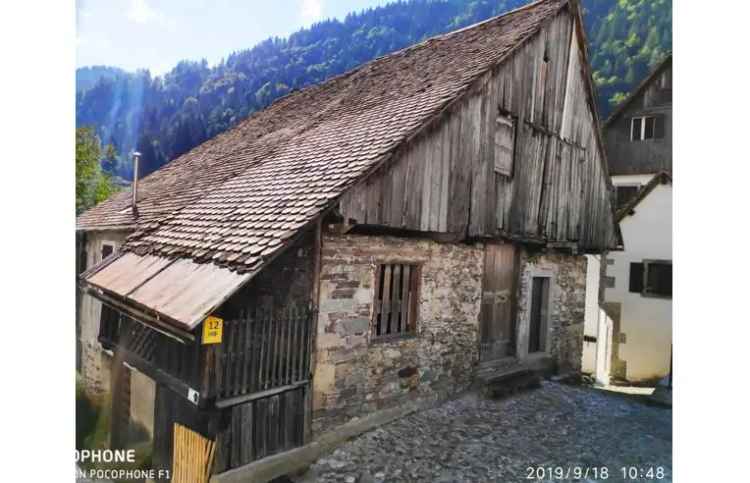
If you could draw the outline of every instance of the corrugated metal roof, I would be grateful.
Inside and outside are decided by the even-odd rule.
[[[84,280],[89,285],[121,297],[127,303],[148,308],[164,317],[164,321],[177,322],[182,329],[193,330],[205,317],[251,277],[250,273],[242,274],[211,264],[198,264],[185,259],[173,260],[152,255],[140,256],[132,252],[128,252],[117,259],[88,275]]]
[[[239,287],[250,278],[251,274],[242,274],[211,264],[198,264],[189,260],[180,259],[176,261],[133,292],[128,297],[138,303],[185,324],[191,331],[207,315]]]
[[[86,280],[91,284],[123,296],[128,294],[171,263],[173,261],[162,257],[150,256],[141,257],[129,251],[108,265],[96,271],[90,276]]]

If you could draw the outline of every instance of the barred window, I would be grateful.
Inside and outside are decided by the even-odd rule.
[[[373,337],[378,338],[387,338],[416,333],[416,327],[418,300],[418,287],[420,266],[412,264],[383,264],[378,266],[373,315]]]

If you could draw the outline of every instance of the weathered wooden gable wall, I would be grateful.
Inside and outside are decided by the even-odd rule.
[[[664,69],[651,80],[642,93],[636,96],[626,108],[604,128],[604,136],[612,175],[645,174],[653,174],[662,171],[672,172],[672,67],[670,61]],[[631,141],[631,121],[633,117],[663,115],[663,137],[637,141]]]
[[[609,246],[613,228],[607,177],[597,144],[594,117],[588,103],[582,60],[571,14],[566,9],[493,72],[481,79],[477,90],[449,109],[440,122],[412,141],[389,166],[343,196],[340,205],[342,216],[359,224],[377,225],[429,232],[465,234],[470,237],[504,237],[578,244],[581,250],[600,250]],[[502,112],[511,114],[516,120],[516,151],[512,177],[497,174],[494,169],[494,135],[497,116]]]

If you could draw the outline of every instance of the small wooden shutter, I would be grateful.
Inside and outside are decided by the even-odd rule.
[[[672,267],[671,263],[663,262],[649,262],[646,271],[646,288],[645,293],[666,297],[672,297]]]
[[[643,277],[644,263],[630,263],[629,292],[640,293],[643,291]]]
[[[655,125],[654,138],[660,139],[664,138],[665,134],[665,126],[666,116],[663,114],[656,114],[655,117]]]
[[[515,124],[512,118],[501,115],[496,119],[496,128],[494,144],[495,144],[495,172],[510,177],[512,174],[514,157],[515,137]]]

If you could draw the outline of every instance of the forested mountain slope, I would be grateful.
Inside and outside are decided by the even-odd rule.
[[[102,142],[113,145],[118,156],[110,156],[103,164],[104,170],[128,178],[132,177],[130,163],[125,154],[135,149],[142,153],[144,175],[233,125],[243,118],[292,90],[322,81],[370,60],[435,35],[457,29],[521,6],[527,0],[409,0],[350,14],[343,20],[326,20],[284,38],[270,38],[247,50],[232,53],[216,66],[209,67],[205,61],[183,61],[162,77],[152,77],[147,70],[130,73],[102,66],[77,70],[76,121],[78,126],[94,126]],[[606,116],[613,104],[643,77],[671,48],[671,0],[582,0],[601,113]]]

